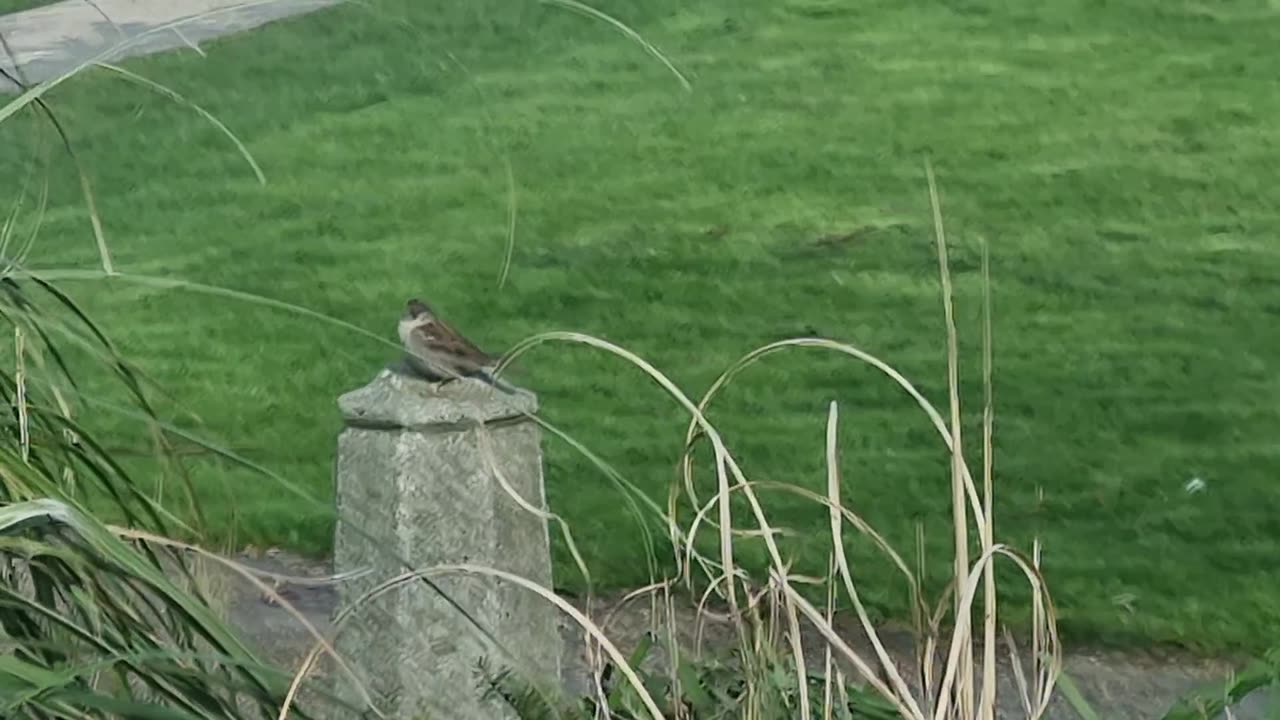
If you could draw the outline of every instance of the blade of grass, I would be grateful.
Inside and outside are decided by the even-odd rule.
[[[968,521],[965,509],[965,481],[962,469],[961,413],[959,391],[958,346],[953,307],[953,296],[947,252],[947,243],[942,219],[941,206],[932,164],[926,158],[925,169],[933,218],[946,331],[947,382],[950,412],[952,498],[954,543],[954,577],[958,580],[965,577],[969,564]],[[967,648],[959,657],[957,689],[960,716],[965,718],[974,717],[972,641],[967,637],[962,637],[957,641]],[[968,621],[957,618],[957,627],[968,627]],[[957,594],[955,613],[960,613],[960,598]]]

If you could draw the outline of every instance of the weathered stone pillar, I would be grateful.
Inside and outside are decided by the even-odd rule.
[[[545,510],[539,427],[518,411],[533,413],[538,405],[532,393],[507,394],[472,379],[437,386],[387,369],[365,387],[343,395],[338,402],[346,424],[337,441],[336,498],[339,519],[335,539],[335,571],[341,573],[368,567],[374,571],[341,586],[343,608],[383,581],[407,571],[396,556],[421,569],[443,564],[468,563],[501,569],[552,587],[547,521],[520,507],[494,474],[486,446],[507,484],[531,506]],[[535,595],[508,583],[482,577],[453,575],[433,577],[441,588],[489,630],[514,657],[494,649],[462,614],[428,586],[418,581],[394,590],[347,622],[338,636],[337,651],[353,665],[383,712],[393,718],[483,720],[504,717],[493,703],[482,702],[477,663],[484,657],[494,671],[507,667],[543,682],[559,682],[561,646],[554,609]]]

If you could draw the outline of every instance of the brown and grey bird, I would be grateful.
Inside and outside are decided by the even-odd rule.
[[[498,359],[480,349],[441,318],[424,301],[414,298],[409,300],[398,324],[398,334],[405,350],[408,363],[413,370],[428,380],[442,382],[465,377],[475,377],[506,392],[515,392],[514,388],[492,375]]]

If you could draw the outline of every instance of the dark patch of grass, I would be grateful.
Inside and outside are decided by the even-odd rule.
[[[186,52],[127,63],[211,109],[249,144],[270,180],[261,188],[227,141],[194,114],[110,77],[75,78],[52,95],[92,173],[118,267],[135,273],[179,277],[300,304],[393,337],[391,327],[403,298],[422,293],[476,340],[496,351],[535,331],[574,328],[633,348],[696,393],[742,352],[785,335],[820,334],[852,342],[894,362],[937,403],[945,403],[944,337],[920,157],[930,151],[938,163],[959,299],[963,397],[980,398],[978,234],[991,240],[995,306],[998,536],[1025,548],[1034,534],[1046,543],[1044,564],[1066,636],[1112,642],[1169,641],[1210,649],[1263,647],[1280,614],[1274,558],[1280,549],[1277,350],[1280,202],[1272,177],[1277,145],[1273,11],[1249,5],[1144,7],[1064,0],[1033,9],[998,3],[861,3],[854,12],[826,2],[604,5],[670,55],[695,83],[691,94],[633,44],[600,24],[544,5],[484,2],[425,10],[410,2],[376,2],[377,17],[354,5],[203,46],[207,60]],[[126,350],[232,446],[328,499],[338,393],[362,384],[392,350],[298,316],[206,296],[99,281],[71,287]],[[755,477],[821,487],[824,407],[840,399],[849,502],[905,550],[917,519],[926,523],[931,566],[942,569],[949,548],[947,460],[936,434],[891,383],[846,360],[802,350],[751,368],[711,412]],[[626,364],[578,347],[536,350],[516,372],[541,395],[546,414],[655,495],[663,496],[682,443],[682,414]],[[642,583],[644,566],[615,492],[573,451],[549,443],[546,468],[551,504],[570,521],[597,579],[609,587]],[[204,510],[214,525],[239,515],[239,540],[326,551],[333,518],[324,503],[309,507],[250,474],[203,462],[193,472],[209,490]],[[33,260],[39,267],[93,266],[97,258],[75,178],[65,162],[53,171],[54,205]],[[775,523],[802,531],[785,545],[813,572],[826,561],[823,512],[780,495],[770,506]],[[852,554],[873,608],[898,614],[904,598],[865,547]],[[519,182],[518,244],[507,288],[495,289],[507,224],[505,155]],[[7,197],[27,139],[22,122],[0,126],[0,177]],[[124,422],[101,429],[128,443],[139,428]],[[557,547],[564,583],[573,585],[567,554]],[[1208,485],[1196,495],[1182,488],[1195,475]],[[977,441],[977,404],[966,415]]]

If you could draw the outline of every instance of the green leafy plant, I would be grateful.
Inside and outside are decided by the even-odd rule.
[[[1267,689],[1280,689],[1280,648],[1274,648],[1262,657],[1256,660],[1237,673],[1233,673],[1225,680],[1209,684],[1183,697],[1163,716],[1163,720],[1210,720],[1224,716],[1226,708],[1242,701],[1251,694]]]
[[[151,400],[165,394],[120,354],[101,327],[55,284],[22,266],[41,229],[49,187],[35,181],[51,127],[69,156],[79,164],[73,144],[43,93],[70,73],[26,90],[0,108],[0,118],[32,117],[36,141],[28,181],[0,224],[0,324],[9,330],[12,364],[0,371],[0,395],[7,410],[0,419],[0,676],[0,716],[35,718],[185,718],[274,717],[288,696],[290,677],[256,657],[219,616],[188,550],[165,538],[176,535],[200,537],[203,520],[183,468]],[[152,443],[161,473],[183,488],[195,525],[180,520],[155,497],[166,485],[162,476],[142,484],[78,420],[88,400],[72,367],[104,372],[115,380]],[[106,270],[112,272],[88,182],[83,184]],[[308,710],[296,708],[295,717],[310,717]],[[22,86],[22,78],[6,72],[7,78]]]
[[[749,703],[764,708],[762,717],[798,717],[802,715],[798,676],[787,655],[759,653],[746,663],[737,651],[726,657],[692,657],[681,655],[673,672],[652,661],[661,641],[652,633],[645,635],[627,659],[631,666],[638,669],[645,691],[659,702],[666,718],[685,718],[689,720],[727,720],[745,717]],[[619,720],[638,720],[651,717],[632,686],[617,680],[614,664],[606,664],[601,675],[602,697],[585,697],[559,705],[508,670],[494,672],[484,663],[480,668],[482,691],[513,709],[522,720],[585,720],[598,717],[604,708]],[[840,720],[890,720],[899,717],[892,704],[868,691],[852,688],[841,703],[830,707],[831,717]],[[806,674],[810,716],[823,718],[825,677],[812,673]],[[750,682],[747,675],[750,667],[758,668],[758,682]],[[748,692],[763,692],[763,699],[748,700]],[[668,647],[665,656],[672,656]]]
[[[56,287],[33,279],[26,283],[0,278],[0,316],[13,332],[17,370],[0,372],[0,394],[9,410],[0,429],[0,627],[11,650],[0,663],[0,714],[7,718],[160,717],[223,718],[255,708],[266,714],[283,702],[287,680],[253,655],[214,613],[186,554],[146,541],[183,527],[74,420],[76,383],[65,362],[61,342],[88,352],[117,376],[145,413],[150,411],[142,377],[117,354],[103,332]],[[124,533],[97,518],[106,509],[132,529]]]

